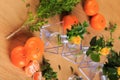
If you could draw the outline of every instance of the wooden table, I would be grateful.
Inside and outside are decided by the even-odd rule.
[[[12,48],[18,45],[24,45],[25,42],[29,37],[34,36],[39,36],[39,32],[31,33],[26,30],[22,30],[15,35],[15,36],[8,40],[6,40],[6,36],[18,28],[23,24],[27,17],[27,11],[26,4],[30,2],[31,6],[30,10],[34,11],[34,8],[37,3],[35,2],[38,0],[26,0],[26,2],[23,2],[23,0],[1,0],[0,3],[0,80],[33,80],[30,78],[28,78],[22,70],[14,66],[11,62],[9,56],[10,52]],[[114,39],[115,39],[114,48],[117,51],[119,51],[120,44],[120,40],[118,39],[120,35],[120,7],[119,9],[120,0],[97,0],[99,4],[100,10],[99,12],[104,15],[107,21],[107,25],[105,26],[108,26],[109,21],[118,25],[117,29],[113,35]],[[54,70],[58,72],[58,76],[59,80],[67,80],[68,76],[72,75],[71,74],[70,66],[72,66],[74,68],[74,72],[76,72],[80,75],[83,76],[79,71],[77,65],[74,64],[68,61],[61,57],[61,55],[45,53],[45,57],[50,60],[51,65],[54,69]],[[88,18],[85,14],[82,8],[81,3],[80,2],[74,9],[72,13],[78,17],[80,22],[83,22],[84,20],[88,20]],[[106,36],[106,37],[109,36],[108,32],[104,31],[96,31],[89,27],[88,30],[91,34],[85,37],[85,39],[83,43],[86,46],[90,45],[89,44],[89,40],[93,37],[91,36],[102,34]],[[56,16],[52,18],[51,18],[49,22],[50,23],[52,23],[59,22],[59,18],[60,17]],[[58,69],[58,65],[61,65],[61,70]],[[99,77],[97,77],[93,80],[99,80]]]

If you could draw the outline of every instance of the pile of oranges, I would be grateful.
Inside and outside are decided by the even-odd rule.
[[[104,29],[106,25],[106,21],[104,16],[100,13],[99,12],[99,6],[97,1],[95,0],[85,0],[84,5],[83,7],[86,14],[86,15],[90,17],[90,24],[92,28],[98,31],[103,30]],[[63,26],[62,24],[63,28],[63,32],[66,33],[66,30],[69,29],[70,30],[72,25],[79,23],[78,22],[78,20],[76,16],[70,14],[65,16],[64,16],[62,20],[63,22]]]
[[[44,51],[44,42],[38,37],[33,37],[29,38],[26,42],[24,46],[18,46],[14,48],[11,52],[10,58],[12,63],[17,67],[22,68],[29,77],[33,76],[33,80],[38,80],[38,76],[41,77],[40,66],[40,62],[42,62],[42,59]]]
[[[104,29],[106,25],[106,21],[103,15],[99,13],[99,6],[96,0],[85,0],[84,5],[84,7],[83,7],[86,14],[86,15],[91,17],[90,22],[92,28],[96,30],[103,30]]]

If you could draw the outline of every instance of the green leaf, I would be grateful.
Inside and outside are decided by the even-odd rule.
[[[120,41],[120,36],[118,38]]]
[[[95,36],[91,39],[90,44],[90,46],[95,46],[96,44],[96,40],[97,36]]]
[[[46,80],[56,80],[57,78],[57,73],[53,71],[52,66],[51,68],[50,64],[47,59],[43,58],[43,62],[41,66],[42,75],[45,79]]]
[[[92,53],[90,56],[93,61],[98,62],[100,61],[100,55],[95,53]]]
[[[88,56],[93,53],[91,49],[89,48],[86,53],[87,57]]]
[[[108,76],[110,80],[118,80],[117,73],[117,72],[116,68],[108,68]]]
[[[113,47],[113,43],[111,42],[107,42],[106,45],[108,47]]]
[[[105,46],[105,42],[103,37],[99,37],[99,38],[96,42],[97,45],[101,47],[104,47]]]
[[[108,61],[104,64],[103,69],[104,74],[107,75],[110,80],[118,80],[120,77],[119,75],[118,77],[117,67],[120,67],[120,55],[119,57],[120,53],[115,52],[117,51],[112,50],[111,51],[107,58],[108,58]]]
[[[83,27],[88,27],[89,25],[85,20],[83,24],[85,26]]]
[[[117,27],[117,24],[115,24],[109,23],[110,27],[110,33],[113,33]]]

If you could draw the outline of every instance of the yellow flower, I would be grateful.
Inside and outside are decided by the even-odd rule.
[[[79,36],[74,36],[71,38],[71,42],[75,44],[80,44],[81,42],[81,37]]]
[[[106,47],[105,47],[101,49],[100,54],[104,55],[105,56],[109,54],[110,50],[110,48]]]
[[[117,70],[119,77],[120,75],[120,67],[118,67]]]

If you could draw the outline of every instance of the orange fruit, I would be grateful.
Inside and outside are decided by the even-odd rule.
[[[38,37],[31,37],[31,38],[27,40],[24,47],[25,47],[25,49],[26,55],[29,60],[38,60],[38,61],[42,60],[42,58],[44,51],[44,42]]]
[[[104,29],[106,25],[106,21],[103,15],[102,15],[98,13],[99,14],[97,14],[93,16],[92,17],[90,21],[91,27],[96,30],[100,30]]]
[[[98,4],[96,0],[86,0],[84,4],[84,9],[85,13],[89,16],[92,16],[98,13],[99,9],[99,8]]]
[[[42,80],[42,73],[40,72],[35,72],[33,76],[33,80]]]
[[[70,30],[72,25],[79,23],[78,22],[78,20],[76,16],[72,15],[66,15],[68,16],[64,16],[62,20],[63,20],[63,25],[62,23],[63,29],[63,33],[66,33],[66,30],[69,29]]]
[[[35,61],[31,61],[27,66],[26,65],[24,69],[27,76],[31,77],[34,73],[40,69],[40,66],[38,61],[34,60]]]
[[[12,50],[10,58],[11,58],[12,63],[16,66],[21,68],[27,65],[29,61],[27,60],[26,55],[24,49],[24,47],[22,46],[18,46],[16,47]]]

